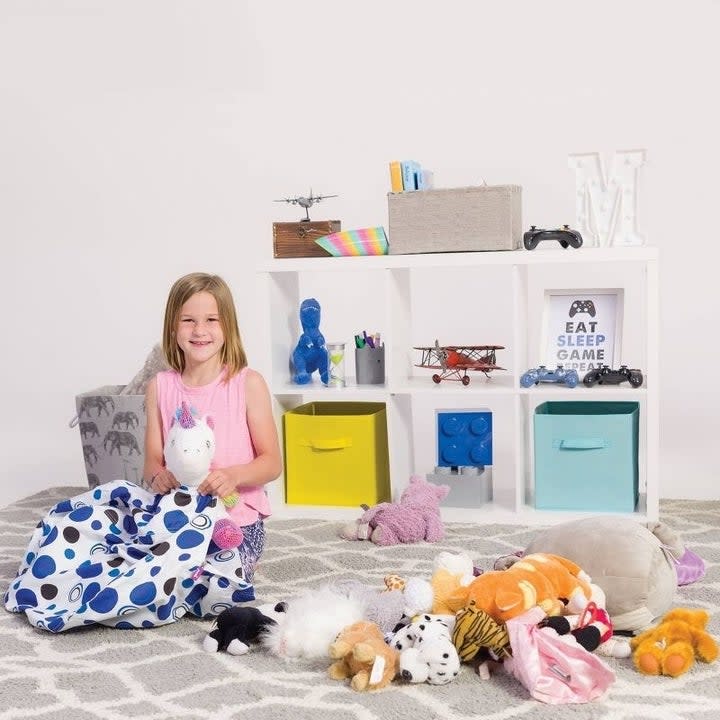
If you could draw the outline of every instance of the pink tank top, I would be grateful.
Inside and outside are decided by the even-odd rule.
[[[173,370],[159,372],[156,377],[158,405],[162,422],[163,444],[176,410],[185,400],[194,412],[201,416],[210,415],[214,422],[216,449],[211,468],[222,468],[248,463],[254,459],[255,453],[247,424],[245,382],[248,368],[244,368],[227,382],[225,370],[210,384],[198,387],[189,387],[184,384],[179,373]],[[228,509],[228,515],[240,525],[245,526],[270,515],[270,506],[264,487],[238,488],[242,501]]]

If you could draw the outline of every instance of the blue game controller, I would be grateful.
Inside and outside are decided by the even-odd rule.
[[[521,376],[520,383],[522,387],[527,388],[542,382],[549,383],[557,383],[564,384],[570,388],[574,388],[579,382],[579,377],[577,371],[573,369],[568,370],[564,369],[562,365],[558,365],[555,370],[550,370],[546,366],[542,365],[537,368],[530,369]]]

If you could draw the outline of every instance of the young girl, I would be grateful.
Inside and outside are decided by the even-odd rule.
[[[198,488],[198,493],[223,498],[239,493],[240,501],[228,508],[228,515],[242,528],[244,540],[238,548],[246,582],[252,582],[255,567],[264,546],[263,518],[270,515],[269,503],[263,486],[277,477],[281,469],[281,457],[268,389],[261,375],[248,367],[238,328],[232,294],[226,283],[216,275],[193,273],[178,279],[171,289],[166,306],[162,341],[164,354],[172,370],[160,373],[147,384],[144,481],[157,493],[167,493],[179,487],[179,482],[165,466],[163,455],[164,440],[177,410],[184,401],[200,416],[210,415],[213,419],[216,447],[211,471]]]
[[[263,486],[280,474],[281,458],[268,390],[261,376],[248,368],[239,335],[232,296],[226,284],[217,276],[195,273],[179,279],[171,289],[166,308],[162,345],[172,370],[159,373],[147,386],[146,403],[147,420],[145,478],[152,491],[125,480],[112,481],[55,505],[35,529],[16,576],[3,598],[8,611],[25,613],[31,625],[53,632],[95,624],[124,628],[149,628],[172,622],[190,613],[199,617],[215,616],[228,606],[254,599],[253,574],[264,543],[263,519],[271,513]],[[197,488],[182,486],[164,465],[163,440],[179,406],[214,419],[215,451],[211,470]],[[228,512],[245,533],[240,546],[221,550],[211,538],[216,521],[227,515],[221,499],[236,492],[241,500]]]

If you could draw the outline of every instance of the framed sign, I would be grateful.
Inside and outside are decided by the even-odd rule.
[[[623,303],[623,288],[601,289],[546,290],[544,300],[543,327],[541,352],[542,364],[554,369],[559,363],[567,369],[576,369],[580,375],[592,369],[606,365],[616,369],[620,365]]]

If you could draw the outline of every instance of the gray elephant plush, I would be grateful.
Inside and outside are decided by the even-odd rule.
[[[564,556],[579,565],[606,594],[607,609],[616,631],[642,631],[671,608],[678,583],[676,563],[684,554],[684,545],[674,531],[663,523],[649,523],[645,525],[631,519],[601,516],[585,518],[556,525],[539,532],[526,549],[526,553],[546,552]]]

